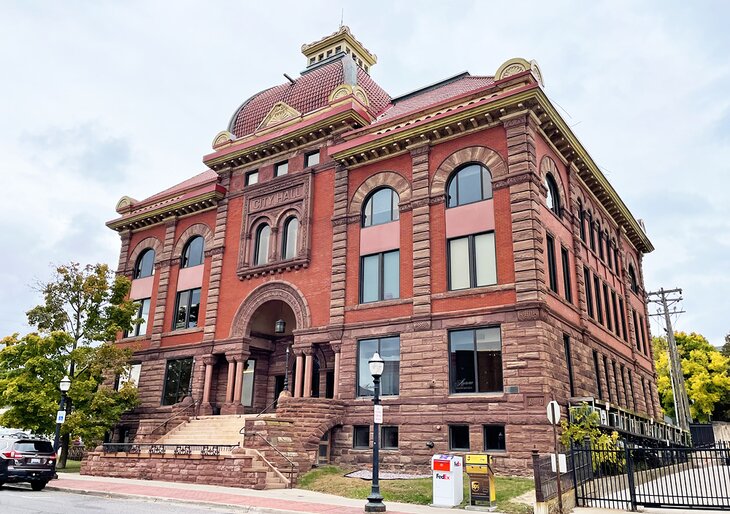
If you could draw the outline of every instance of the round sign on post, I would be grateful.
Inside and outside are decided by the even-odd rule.
[[[560,422],[561,416],[561,411],[558,402],[553,400],[548,403],[547,408],[547,417],[550,423],[557,426]]]

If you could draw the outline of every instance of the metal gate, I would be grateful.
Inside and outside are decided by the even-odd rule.
[[[604,448],[586,445],[572,448],[574,478],[577,506],[636,510],[637,506],[679,508],[730,509],[730,446],[726,443],[717,443],[711,447],[699,448],[649,448],[626,445],[622,448]]]

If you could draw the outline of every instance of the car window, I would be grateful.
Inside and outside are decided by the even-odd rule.
[[[50,442],[46,441],[17,441],[14,446],[14,450],[23,453],[28,452],[53,453],[53,448]]]

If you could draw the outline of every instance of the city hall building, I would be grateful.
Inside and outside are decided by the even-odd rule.
[[[373,381],[367,363],[376,351],[384,358],[381,463],[387,469],[425,470],[432,453],[477,451],[493,453],[498,473],[526,473],[532,448],[547,451],[553,443],[545,405],[554,398],[564,406],[584,399],[606,414],[604,425],[665,439],[645,427],[661,426],[643,283],[642,256],[654,250],[644,230],[547,97],[536,61],[510,59],[489,76],[462,73],[394,98],[370,76],[377,59],[344,25],[336,33],[302,47],[306,66],[299,76],[252,95],[233,112],[228,125],[214,138],[204,172],[142,201],[124,196],[117,205],[118,218],[106,223],[122,237],[118,272],[129,277],[142,322],[117,342],[135,350],[131,378],[138,383],[141,405],[125,415],[112,441],[214,443],[240,439],[239,428],[258,426],[261,437],[297,448],[303,468],[325,462],[362,467],[372,458]],[[202,435],[186,435],[186,426],[211,427]]]

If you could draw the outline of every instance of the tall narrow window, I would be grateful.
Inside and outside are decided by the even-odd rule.
[[[485,328],[453,331],[449,332],[450,359],[450,393],[468,393],[499,392],[503,390],[502,360],[500,331],[499,327]]]
[[[555,245],[553,237],[548,233],[546,236],[547,258],[549,281],[549,286],[552,291],[558,293],[557,273],[555,253]]]
[[[197,288],[192,290],[178,291],[176,299],[176,314],[173,327],[173,330],[197,327],[198,320],[201,288]]]
[[[639,327],[637,315],[635,310],[632,309],[632,319],[634,324],[634,328],[635,344],[637,348],[640,352],[642,351],[641,342],[639,332]]]
[[[637,410],[636,406],[636,402],[633,384],[633,378],[631,370],[627,368],[628,381],[630,394],[631,403],[632,407],[635,411]]]
[[[603,311],[601,299],[601,290],[600,281],[598,277],[594,275],[594,286],[596,305],[596,309],[598,321],[602,325],[604,322],[603,315]]]
[[[569,252],[565,247],[561,247],[561,253],[562,267],[564,287],[564,295],[566,300],[570,303],[572,303],[572,295],[571,276],[569,256]]]
[[[141,299],[135,300],[135,302],[139,302],[140,306],[137,312],[137,318],[141,320],[141,322],[133,327],[131,334],[133,336],[142,336],[146,335],[148,321],[151,302],[151,298]]]
[[[449,208],[476,202],[492,198],[492,185],[491,174],[487,167],[477,164],[468,164],[456,172],[451,178],[447,186],[447,207]]]
[[[583,207],[582,201],[579,198],[578,203],[579,225],[579,231],[581,240],[585,242],[586,240],[586,232],[585,228],[586,214]]]
[[[385,187],[377,190],[369,196],[364,205],[362,219],[362,226],[365,227],[387,223],[399,219],[399,196],[393,189]]]
[[[594,366],[594,371],[596,379],[597,394],[599,399],[603,399],[603,395],[600,377],[600,373],[599,360],[597,351],[593,350],[592,354],[593,358]]]
[[[603,298],[605,307],[606,321],[606,325],[609,331],[613,330],[610,306],[608,286],[604,282],[603,287]]]
[[[620,403],[621,396],[620,391],[619,385],[619,381],[616,363],[613,359],[611,362],[612,365],[612,369],[614,377],[614,381],[615,389],[616,393],[615,398],[616,403]]]
[[[167,361],[163,394],[162,405],[173,405],[180,402],[191,393],[191,382],[193,366],[193,357],[170,360]]]
[[[621,379],[624,391],[625,407],[627,408],[631,408],[629,397],[629,390],[627,386],[625,368],[623,364],[621,364],[620,367]]]
[[[638,283],[636,273],[634,268],[632,264],[629,264],[628,271],[630,282],[630,287],[632,291],[636,294],[638,294]]]
[[[449,240],[448,245],[449,277],[449,290],[455,290],[497,284],[496,267],[496,254],[494,238],[494,232],[463,237]]]
[[[587,214],[587,220],[589,228],[589,239],[590,249],[594,251],[596,250],[595,231],[595,227],[593,222],[592,213],[589,211]]]
[[[611,291],[611,303],[613,312],[613,316],[615,332],[620,338],[621,332],[619,322],[619,317],[616,294],[614,291]]]
[[[605,240],[604,233],[601,229],[599,224],[598,231],[598,244],[599,258],[602,260],[606,259],[605,258],[604,248]]]
[[[614,266],[616,274],[620,275],[621,273],[620,266],[619,255],[617,246],[614,246],[613,250],[614,256]]]
[[[587,267],[584,267],[584,277],[585,291],[587,311],[588,316],[592,318],[594,317],[594,310],[592,289],[591,282],[590,273]]]
[[[566,334],[563,335],[564,349],[565,355],[568,374],[569,384],[569,392],[571,397],[575,396],[574,382],[572,361],[571,352],[570,337]]]
[[[611,383],[610,379],[609,370],[608,360],[606,356],[603,356],[603,360],[604,376],[607,389],[607,399],[611,401],[612,397],[615,401],[617,399],[617,395],[612,396],[611,391]]]
[[[552,211],[558,216],[562,215],[561,214],[561,209],[559,191],[556,181],[552,174],[548,173],[546,175],[546,182],[547,194],[546,203],[548,208]]]
[[[291,259],[297,257],[297,247],[299,223],[297,217],[291,217],[286,222],[284,226],[284,230],[283,249],[282,254],[284,259]]]
[[[400,343],[399,336],[362,340],[358,342],[357,375],[357,396],[374,396],[374,383],[369,368],[369,361],[376,351],[385,362],[384,369],[381,379],[381,395],[399,395],[400,357]]]
[[[399,298],[400,267],[399,250],[365,256],[361,258],[360,289],[361,303],[365,303]]]
[[[136,261],[133,276],[134,279],[144,278],[152,275],[154,270],[155,250],[149,248],[142,251]]]
[[[621,323],[623,338],[626,342],[630,339],[627,331],[626,318],[623,299],[619,296],[619,304],[621,319]]]
[[[606,239],[607,259],[608,268],[612,270],[613,270],[613,252],[607,235]]]
[[[275,177],[279,177],[288,174],[288,161],[284,161],[274,165],[274,175]]]
[[[269,261],[269,251],[270,227],[266,224],[262,224],[257,230],[256,235],[256,239],[254,253],[254,265],[266,265]]]
[[[204,238],[200,236],[194,236],[186,244],[183,251],[181,263],[181,267],[185,268],[197,266],[203,264],[204,254]]]
[[[647,355],[649,354],[648,349],[647,341],[645,335],[645,325],[643,316],[639,315],[639,321],[640,333],[643,351],[643,353]]]

